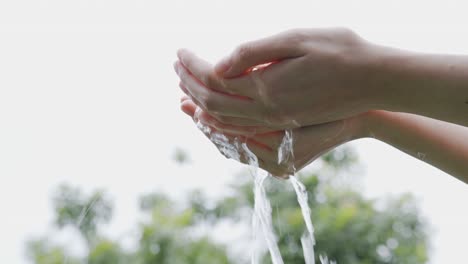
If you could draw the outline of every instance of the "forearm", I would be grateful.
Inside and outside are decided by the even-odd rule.
[[[375,109],[382,109],[391,111],[412,113],[467,126],[468,122],[468,56],[444,55],[436,55],[415,53],[373,46],[375,57],[374,65],[376,85],[380,85],[376,94],[378,104]]]
[[[468,184],[468,128],[450,123],[416,115],[411,114],[382,111],[372,111],[365,114],[362,121],[364,130],[363,132],[365,136],[372,137],[389,144],[452,175]]]

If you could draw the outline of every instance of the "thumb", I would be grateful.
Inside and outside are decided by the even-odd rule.
[[[306,53],[300,47],[298,42],[302,40],[297,31],[289,31],[258,40],[245,43],[239,46],[227,57],[226,57],[216,64],[215,69],[216,72],[226,78],[230,78],[239,76],[256,66],[273,62],[293,57],[298,57],[303,55]]]

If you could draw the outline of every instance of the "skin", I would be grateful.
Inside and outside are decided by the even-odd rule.
[[[366,41],[347,29],[301,29],[281,33],[270,37],[242,44],[230,55],[214,66],[185,50],[180,50],[174,67],[181,80],[180,86],[187,96],[182,103],[182,108],[187,114],[189,109],[197,106],[201,108],[200,120],[210,126],[232,136],[244,137],[254,142],[260,142],[273,131],[293,128],[297,145],[306,146],[296,154],[297,168],[301,168],[324,152],[336,146],[357,138],[370,137],[386,142],[451,174],[463,181],[468,183],[468,128],[464,127],[468,125],[468,56],[421,54],[375,45]],[[264,168],[271,171],[284,172],[273,163],[277,146],[267,141],[265,145],[272,148],[273,154],[259,153],[260,157],[265,157]],[[328,138],[327,144],[312,144],[308,143],[323,141]]]
[[[216,68],[187,50],[180,50],[178,54],[179,60],[175,65],[176,71],[180,77],[182,85],[196,103],[212,116],[226,124],[268,127],[278,129],[292,128],[340,120],[364,112],[370,108],[369,100],[362,96],[368,88],[362,85],[369,74],[365,64],[356,59],[368,56],[362,46],[361,41],[356,35],[344,30],[308,30],[306,31],[288,31],[275,36],[243,45],[234,52],[228,62],[222,62]],[[273,63],[254,71],[255,65]],[[219,72],[226,68],[226,72],[221,77]],[[348,57],[342,54],[361,54]],[[232,94],[243,97],[233,97]],[[224,65],[231,64],[230,68]]]
[[[293,130],[294,142],[293,146],[295,159],[294,166],[298,171],[316,159],[324,153],[342,144],[356,139],[367,138],[373,138],[391,145],[405,152],[410,155],[449,173],[463,182],[468,183],[468,167],[466,163],[468,159],[468,128],[458,125],[417,115],[378,110],[369,112],[350,118],[328,123],[297,128]],[[198,119],[204,124],[214,128],[218,131],[226,135],[231,139],[237,138],[247,143],[250,150],[259,157],[261,167],[276,176],[284,178],[291,174],[290,167],[285,164],[278,164],[278,150],[285,131],[280,131],[256,134],[252,136],[245,136],[244,127],[229,127],[229,131],[223,129],[221,124],[215,120],[210,123],[205,122],[207,114],[202,109],[198,116],[205,116]],[[195,118],[195,113],[198,106],[185,95],[181,101],[181,109],[190,117]]]
[[[400,113],[385,111],[370,111],[364,115],[361,124],[362,135],[380,140],[401,150],[412,156],[432,165],[448,173],[462,181],[468,184],[468,127],[463,126],[417,115],[405,113]]]
[[[202,110],[197,110],[198,106],[186,96],[181,99],[181,109],[188,115],[193,118],[195,122],[200,121],[200,122],[225,135],[233,142],[236,138],[241,141],[246,143],[250,150],[256,155],[259,160],[259,166],[277,177],[286,178],[290,175],[294,174],[294,168],[298,171],[329,150],[337,146],[354,139],[359,134],[357,129],[359,128],[353,118],[346,120],[341,120],[328,123],[297,128],[292,130],[293,137],[294,167],[289,164],[279,164],[278,159],[278,151],[284,135],[284,131],[278,131],[254,134],[256,135],[247,136],[242,132],[245,127],[229,127],[229,130],[225,130],[219,122],[213,119],[209,121],[211,123],[206,122],[208,114]],[[241,159],[241,162],[248,164],[248,160]]]

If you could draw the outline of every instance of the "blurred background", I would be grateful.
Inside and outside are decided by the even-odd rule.
[[[0,5],[0,209],[0,262],[9,264],[106,263],[247,263],[250,255],[250,226],[253,195],[250,176],[244,166],[225,159],[180,110],[178,80],[172,68],[176,50],[185,47],[214,63],[240,43],[292,28],[340,26],[349,27],[365,38],[376,43],[424,52],[453,53],[468,53],[467,4],[463,1],[333,1],[216,1],[82,0],[78,1],[50,0],[1,0]],[[308,189],[313,221],[316,227],[317,251],[340,263],[462,263],[468,235],[467,185],[428,165],[378,141],[366,139],[349,143],[326,155],[309,166],[299,176]],[[286,182],[271,179],[267,183],[279,245],[286,263],[304,263],[299,239],[303,229],[302,217],[293,191]]]

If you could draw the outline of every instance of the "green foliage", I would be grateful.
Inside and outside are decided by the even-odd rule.
[[[66,259],[68,264],[80,264],[79,260],[67,256],[67,252],[63,247],[57,246],[52,245],[47,239],[39,239],[37,240],[29,241],[26,246],[27,250],[27,255],[34,263],[39,264],[63,264]]]
[[[106,224],[111,220],[112,212],[112,203],[105,197],[101,191],[97,191],[86,197],[82,194],[80,190],[66,185],[62,185],[58,189],[53,198],[53,203],[56,214],[55,222],[58,228],[62,228],[68,225],[76,228],[87,242],[90,246],[98,237],[97,230],[100,224]]]
[[[176,148],[173,155],[173,160],[177,163],[181,165],[183,165],[191,162],[189,154],[184,150],[180,148]]]
[[[108,240],[100,240],[95,246],[88,254],[88,264],[114,264],[123,263],[129,263],[124,260],[128,257],[123,252],[119,245],[115,242]]]
[[[229,263],[227,255],[223,246],[216,245],[211,242],[209,238],[205,237],[198,238],[190,236],[190,228],[194,227],[198,217],[205,212],[203,207],[176,207],[177,203],[171,200],[162,194],[158,193],[153,193],[142,197],[140,201],[140,208],[151,215],[150,220],[141,224],[141,232],[138,244],[137,259],[137,263],[172,263],[176,264],[191,263],[197,264],[208,263]],[[194,197],[191,201],[195,204],[197,200]],[[196,195],[195,191],[192,195]]]
[[[409,195],[391,199],[375,201],[366,199],[354,190],[342,188],[338,189],[325,181],[319,182],[317,175],[312,174],[301,177],[308,191],[316,239],[316,260],[319,264],[319,253],[339,263],[378,263],[427,263],[427,236],[424,223],[420,218],[414,199]],[[267,185],[268,193],[272,206],[272,214],[280,248],[285,263],[304,263],[300,238],[305,230],[302,213],[298,205],[293,189],[284,182],[271,178]],[[226,206],[226,201],[230,201],[238,197],[247,197],[252,187],[251,183],[246,183],[240,186],[236,186],[231,197],[224,198],[216,208]],[[236,207],[227,202],[230,211],[220,217],[230,218],[251,205],[244,203]],[[271,263],[269,256],[265,256],[264,263]]]
[[[83,256],[69,256],[63,245],[55,245],[47,239],[32,240],[28,244],[28,255],[35,264],[61,264],[66,257],[69,264],[115,264],[124,263],[147,264],[180,264],[184,263],[203,264],[216,264],[239,263],[239,259],[230,255],[225,245],[214,243],[210,237],[209,231],[200,233],[200,226],[213,226],[213,231],[217,224],[225,220],[250,226],[250,214],[253,203],[252,182],[247,173],[236,178],[236,182],[231,185],[229,194],[217,200],[209,199],[200,191],[195,190],[188,194],[186,201],[174,201],[162,193],[152,193],[142,196],[139,204],[144,216],[137,226],[137,233],[134,238],[135,244],[132,250],[122,248],[118,240],[114,240],[104,237],[100,232],[100,226],[110,221],[112,213],[111,203],[102,192],[95,192],[87,196],[77,189],[65,186],[59,188],[53,199],[56,216],[55,225],[60,228],[70,226],[76,229],[86,241],[88,251]],[[319,254],[327,255],[329,259],[348,264],[361,263],[406,263],[410,264],[425,263],[427,259],[427,237],[424,224],[418,212],[414,199],[408,195],[385,200],[368,200],[354,189],[335,185],[333,179],[319,170],[304,174],[300,177],[308,191],[313,221],[315,228],[317,264]],[[272,178],[267,181],[266,186],[273,210],[272,214],[280,248],[285,263],[304,263],[300,238],[304,231],[304,223],[295,193],[288,182]],[[330,152],[323,157],[322,162],[327,171],[343,172],[354,165],[357,157],[348,149],[343,148],[335,152]],[[249,250],[248,245],[250,237],[244,239],[246,256]],[[267,254],[262,263],[271,263]]]

